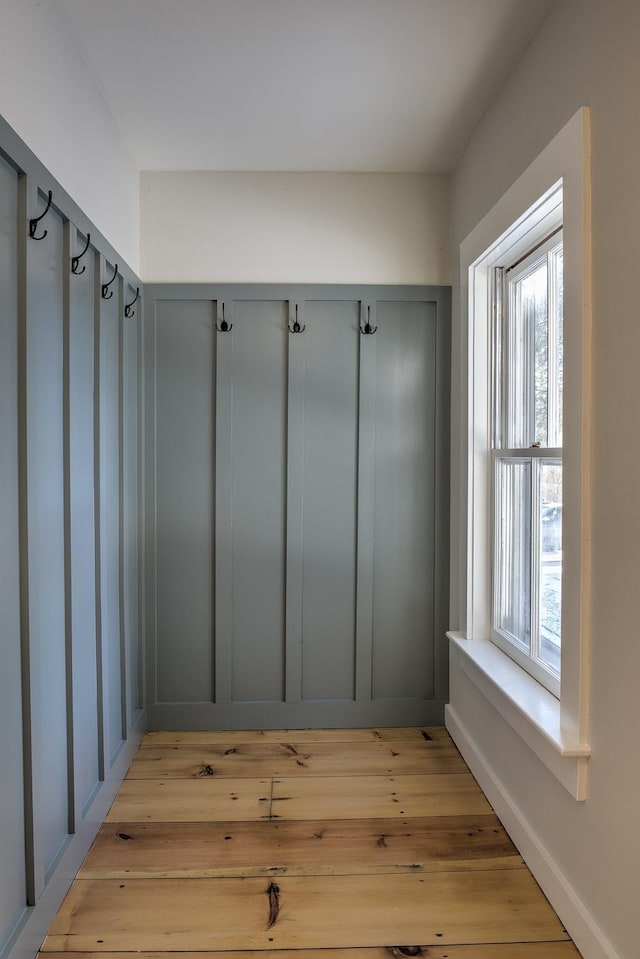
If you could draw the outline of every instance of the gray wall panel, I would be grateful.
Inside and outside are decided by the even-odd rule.
[[[23,779],[19,580],[18,474],[17,395],[17,258],[16,235],[18,183],[16,174],[0,159],[0,324],[0,501],[0,610],[2,662],[0,673],[0,834],[0,951],[25,908],[24,800]]]
[[[306,302],[305,309],[304,434],[302,688],[302,699],[353,699],[355,695],[355,619],[357,484],[359,303]]]
[[[434,304],[378,303],[376,340],[374,569],[373,574],[373,698],[429,698],[433,696],[434,600],[435,356],[435,309]]]
[[[449,291],[438,288],[181,286],[153,287],[148,306],[157,317],[147,356],[156,367],[157,387],[152,396],[156,422],[149,421],[147,469],[156,475],[148,487],[150,504],[157,492],[156,508],[148,514],[150,545],[157,535],[157,580],[148,600],[151,651],[158,654],[158,672],[150,671],[150,726],[278,726],[441,722],[446,689],[446,647],[442,614],[448,547],[445,522],[436,523],[436,496],[445,510],[448,455],[446,444]],[[227,321],[231,328],[199,341],[187,321],[204,313],[209,323]],[[211,608],[215,621],[214,662],[215,695],[211,697]],[[359,329],[369,318],[378,331],[368,336]],[[288,332],[297,316],[305,330]],[[160,695],[152,695],[156,676]]]
[[[288,339],[287,425],[286,558],[285,607],[285,699],[288,704],[299,703],[303,696],[302,657],[304,584],[303,574],[304,526],[304,486],[305,422],[304,381],[307,338],[305,332],[304,302],[289,300],[288,305],[290,335]]]
[[[29,239],[27,248],[29,285],[26,336],[26,401],[28,561],[29,593],[29,629],[34,860],[36,892],[41,890],[67,836],[68,817],[65,580],[63,429],[63,222],[52,209],[46,217],[47,237],[39,243]]]
[[[82,812],[95,790],[99,779],[98,746],[96,603],[95,582],[94,468],[94,255],[88,254],[82,259],[86,271],[81,275],[68,274],[69,303],[68,358],[68,431],[69,483],[71,635],[73,696],[73,726],[75,809],[76,821],[82,817]],[[75,228],[71,232],[71,251],[82,250],[85,238],[77,239]]]
[[[123,548],[125,645],[127,665],[126,675],[127,715],[129,731],[135,722],[137,712],[140,707],[139,698],[139,630],[138,581],[139,550],[138,535],[139,528],[138,479],[138,377],[139,370],[138,339],[139,309],[136,303],[133,316],[122,319],[123,404]],[[128,303],[133,299],[132,291],[125,289],[125,298]]]
[[[356,587],[356,697],[359,702],[370,702],[372,693],[373,574],[374,542],[375,458],[375,409],[376,353],[377,337],[375,333],[369,335],[361,333],[359,355],[358,460],[357,582]],[[375,330],[375,300],[367,298],[360,302],[360,321],[361,331],[369,322]]]
[[[157,557],[157,695],[159,701],[211,701],[213,697],[213,551],[215,355],[215,305],[211,301],[158,304],[156,319],[156,419],[158,426],[156,437]]]
[[[112,299],[100,300],[100,328],[99,336],[100,352],[99,393],[100,415],[100,540],[102,668],[104,699],[104,725],[107,769],[113,760],[122,742],[122,686],[120,648],[120,558],[119,531],[119,428],[118,424],[119,356],[119,330],[117,286]],[[111,276],[114,270],[103,267],[103,275]]]
[[[284,696],[284,626],[286,459],[287,306],[281,302],[235,302],[234,306],[232,339],[233,357],[232,448],[231,452],[232,500],[232,579],[232,701],[282,700]]]

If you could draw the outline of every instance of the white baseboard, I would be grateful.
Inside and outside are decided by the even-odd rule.
[[[545,846],[539,840],[528,821],[523,817],[512,798],[486,761],[478,745],[459,719],[454,708],[449,704],[445,709],[445,725],[466,762],[535,878],[578,948],[585,959],[624,959],[612,946],[601,929],[593,920],[584,904]]]
[[[68,844],[38,903],[33,907],[28,907],[10,946],[2,954],[1,959],[34,959],[38,952],[51,924],[79,869],[117,793],[143,737],[146,726],[145,710],[141,710],[127,740],[123,744],[115,762],[103,783],[99,786],[82,822]]]

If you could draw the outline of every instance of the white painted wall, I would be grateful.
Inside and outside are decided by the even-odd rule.
[[[449,259],[449,177],[436,175],[393,174],[146,172],[141,176],[141,274],[144,282],[251,282],[445,284],[451,283]]]
[[[563,886],[576,937],[586,959],[630,959],[638,955],[637,902],[640,835],[637,812],[640,787],[637,734],[640,723],[640,657],[637,638],[640,619],[640,453],[635,422],[640,405],[638,294],[637,274],[640,257],[640,125],[638,121],[640,10],[637,0],[559,0],[506,86],[476,129],[460,161],[453,185],[453,250],[458,251],[459,244],[582,104],[592,106],[593,286],[593,561],[591,750],[587,801],[578,804],[551,776],[464,674],[453,655],[450,699],[502,804],[525,837],[532,858]],[[462,395],[459,370],[454,369],[454,405],[459,410]],[[457,496],[458,466],[454,461],[454,492]],[[461,549],[453,581],[465,560]],[[454,318],[459,311],[459,295],[455,297]],[[454,409],[454,451],[457,446]]]
[[[139,267],[139,175],[136,165],[82,59],[64,27],[52,0],[0,0],[0,112],[135,272]]]

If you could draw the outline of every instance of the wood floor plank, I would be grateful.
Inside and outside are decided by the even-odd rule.
[[[289,950],[283,958],[277,951],[270,950],[231,952],[172,952],[170,959],[580,959],[580,954],[571,941],[561,941],[507,944],[429,946],[425,944],[409,947],[377,947],[342,949],[319,949]],[[115,959],[168,959],[167,953],[161,952],[46,952],[47,959]]]
[[[42,959],[391,959],[581,959],[443,728],[235,731],[148,734],[95,842],[43,945]]]
[[[78,874],[83,879],[149,878],[203,878],[245,876],[376,874],[408,872],[526,868],[496,816],[486,815],[437,817],[422,819],[351,820],[310,822],[172,823],[119,823],[102,827]]]
[[[240,730],[215,730],[175,732],[169,731],[148,732],[142,741],[142,747],[165,745],[205,745],[209,744],[270,743],[295,742],[300,744],[307,743],[360,743],[382,741],[451,741],[448,733],[444,727],[377,727],[379,728],[329,729]]]
[[[414,775],[391,777],[370,777],[366,776],[313,778],[301,779],[285,778],[273,780],[272,819],[300,820],[423,817],[449,815],[481,815],[491,813],[492,809],[470,773],[448,775]]]
[[[263,879],[232,879],[76,880],[52,925],[43,947],[43,951],[230,950],[354,947],[418,943],[432,945],[559,940],[567,937],[558,919],[527,870],[518,869],[409,875],[309,877],[279,877],[277,883]]]
[[[267,779],[217,779],[207,777],[197,780],[125,780],[104,822],[173,822],[257,820],[269,818],[271,790],[271,781]]]
[[[239,778],[307,776],[403,775],[418,773],[462,773],[468,770],[456,747],[443,741],[427,742],[421,740],[405,742],[379,742],[338,744],[316,743],[301,744],[296,742],[272,743],[164,746],[148,747],[139,751],[128,772],[128,779],[201,778],[205,776]]]

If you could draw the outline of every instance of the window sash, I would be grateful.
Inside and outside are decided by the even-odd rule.
[[[562,230],[556,230],[511,267],[494,267],[489,288],[493,332],[491,356],[492,462],[492,495],[491,640],[556,696],[560,697],[560,647],[556,654],[554,636],[560,637],[560,612],[551,612],[543,625],[542,593],[559,605],[562,591],[562,566],[543,555],[541,475],[546,465],[562,468],[562,416],[558,372],[559,351],[562,347],[562,319],[558,285],[559,258],[562,254]],[[546,427],[537,429],[545,443],[540,445],[536,434],[535,319],[517,316],[514,309],[521,282],[542,268],[546,269],[545,391],[543,398]],[[529,465],[528,502],[515,501],[514,489],[520,489],[525,479],[515,480],[517,473],[507,467]],[[505,614],[505,597],[510,597],[512,605]],[[528,591],[528,595],[518,596],[518,586]],[[516,625],[515,633],[508,629],[509,622]],[[526,629],[521,617],[528,616]],[[508,515],[505,510],[519,511]]]
[[[541,441],[535,431],[535,384],[534,379],[535,351],[533,326],[524,332],[514,327],[516,286],[546,263],[547,273],[547,370],[546,403],[547,409],[545,442],[541,442],[541,448],[562,446],[562,413],[557,374],[562,341],[561,305],[558,295],[559,260],[563,257],[563,231],[559,227],[527,255],[523,256],[511,267],[494,266],[489,292],[493,319],[492,352],[492,448],[531,447],[532,443]],[[520,382],[515,375],[516,364],[525,371]],[[519,430],[513,422],[516,410],[520,412]],[[515,432],[520,438],[512,442]]]
[[[544,642],[541,618],[542,567],[543,563],[541,471],[544,466],[562,467],[562,450],[529,449],[493,450],[493,550],[491,640],[556,696],[560,696],[559,648],[557,653],[558,665],[557,671],[542,653]],[[525,583],[528,579],[527,616],[527,634],[519,636],[504,627],[501,605],[505,590],[509,589],[503,565],[521,564],[526,557]],[[522,514],[513,513],[506,518],[500,505],[505,490],[500,478],[504,468],[510,464],[530,465],[527,503],[522,503]],[[526,528],[520,532],[520,540],[526,539],[526,556],[514,554],[509,538],[519,524]],[[510,506],[514,510],[518,508],[511,500]]]

